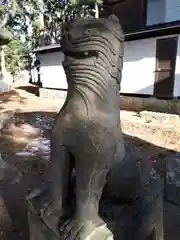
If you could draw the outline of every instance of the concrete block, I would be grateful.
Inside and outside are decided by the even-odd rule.
[[[7,209],[3,198],[2,197],[1,195],[0,198],[0,239],[3,240],[7,240],[11,239],[12,227],[12,221],[10,217],[9,213]]]
[[[165,199],[180,206],[180,153],[172,153],[166,160],[166,168],[165,185]]]
[[[64,102],[66,98],[67,92],[66,90],[58,90],[52,89],[40,88],[39,91],[40,97],[55,101],[62,102]]]

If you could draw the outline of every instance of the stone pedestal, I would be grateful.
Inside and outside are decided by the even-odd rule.
[[[129,204],[123,205],[116,203],[114,206],[114,203],[103,201],[100,204],[100,212],[105,213],[107,219],[104,219],[106,223],[107,228],[113,233],[113,239],[110,235],[108,238],[98,239],[99,240],[163,240],[163,200],[163,184],[162,180],[156,180],[152,180],[152,181],[150,186],[143,198],[137,200]],[[30,235],[30,240],[65,240],[59,238],[53,230],[45,224],[39,215],[37,209],[32,203],[34,203],[34,198],[32,199],[27,199],[28,218]],[[96,229],[92,235],[93,236],[86,239],[90,240],[97,240],[96,235],[101,230]]]
[[[67,90],[61,90],[53,89],[41,88],[39,89],[40,97],[45,98],[51,101],[51,100],[59,102],[63,102],[64,104],[67,94]]]
[[[53,231],[44,224],[41,220],[36,214],[32,214],[32,212],[28,212],[28,220],[29,226],[30,240],[59,240],[59,239]]]
[[[11,236],[12,230],[12,222],[7,209],[4,202],[3,198],[0,195],[0,240],[9,240]]]
[[[170,154],[166,160],[166,168],[165,185],[165,199],[180,206],[180,153],[175,153],[175,152],[171,154]]]
[[[113,233],[114,240],[164,240],[163,219],[163,181],[161,180],[154,179],[151,184],[144,197],[140,198],[135,201],[128,204],[122,205],[113,205],[112,203],[108,203],[104,202],[104,206],[102,206],[108,219],[112,219],[113,224],[107,224]]]

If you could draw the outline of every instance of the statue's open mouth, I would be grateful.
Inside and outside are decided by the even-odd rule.
[[[96,57],[97,59],[98,55],[98,52],[94,50],[81,51],[69,50],[65,50],[63,51],[66,56],[78,59],[83,59],[87,58]]]

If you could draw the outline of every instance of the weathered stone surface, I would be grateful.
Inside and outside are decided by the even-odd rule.
[[[146,111],[158,112],[165,113],[175,114],[180,115],[180,100],[178,99],[174,99],[166,100],[154,98],[155,97],[146,98],[131,96],[126,96],[122,95],[121,97],[120,95],[120,105],[121,109],[127,110],[130,111],[135,111],[140,112],[145,110]]]
[[[125,203],[132,202],[141,197],[144,195],[144,190],[146,186],[148,186],[150,179],[150,170],[149,173],[149,177],[147,174],[145,179],[142,173],[142,168],[141,159],[139,158],[134,154],[129,151],[127,152],[126,150],[126,155],[123,160],[112,165],[107,177],[107,188],[109,192],[111,192],[112,196],[120,200],[122,204]]]
[[[98,212],[99,202],[106,180],[106,176],[112,163],[123,159],[124,155],[124,144],[120,127],[119,106],[118,98],[121,76],[124,36],[118,19],[114,16],[111,16],[107,19],[103,19],[83,20],[77,21],[68,26],[67,34],[63,36],[62,41],[63,51],[66,56],[63,65],[66,73],[68,84],[68,89],[67,98],[53,129],[51,147],[52,166],[50,177],[52,184],[48,191],[52,200],[48,207],[47,194],[40,194],[40,196],[35,197],[30,201],[35,207],[36,211],[40,212],[42,220],[62,239],[66,238],[71,240],[79,238],[83,240],[100,224],[104,224],[103,220],[99,217]],[[72,170],[75,169],[75,181],[72,181]],[[60,162],[58,156],[62,156]],[[62,221],[59,223],[59,216]],[[35,202],[39,203],[38,207]]]
[[[180,206],[180,153],[172,153],[166,160],[166,172],[165,197],[167,201],[170,201]]]
[[[20,181],[20,179],[22,175],[18,169],[14,166],[10,164],[5,162],[2,158],[1,153],[0,154],[0,185],[9,184],[14,184]]]
[[[51,145],[51,164],[47,182],[31,193],[27,200],[31,236],[31,240],[39,239],[44,240],[56,239],[67,240],[106,240],[110,239],[133,240],[141,240],[150,239],[163,240],[162,209],[162,188],[161,181],[156,176],[152,176],[147,160],[137,158],[125,150],[120,123],[119,106],[119,93],[120,89],[124,38],[119,21],[113,14],[106,19],[78,20],[68,25],[65,34],[62,38],[62,45],[65,58],[63,65],[66,73],[68,84],[67,98],[57,118],[52,132]]]
[[[1,195],[0,197],[0,240],[7,240],[11,239],[10,236],[11,238],[12,228],[12,222],[10,216],[6,207],[3,199]]]
[[[106,201],[107,198],[102,199],[100,205],[100,215],[102,210],[102,216],[106,216],[108,219],[112,219],[113,223],[112,226],[110,221],[108,228],[113,232],[114,239],[133,240],[141,240],[150,239],[155,240],[153,239],[163,240],[163,234],[164,236],[163,229],[163,197],[162,193],[164,185],[162,180],[151,179],[149,186],[145,191],[143,196],[135,201],[132,201],[131,204],[118,204],[118,201]]]
[[[139,113],[140,116],[146,120],[144,121],[150,121],[154,120],[156,121],[170,123],[174,123],[179,122],[180,118],[179,115],[165,113],[155,112],[147,111],[143,111]]]
[[[51,100],[53,100],[64,103],[67,95],[67,91],[59,90],[52,89],[40,88],[39,91],[40,97],[45,98]]]
[[[100,205],[100,216],[102,213],[103,219],[105,215],[109,220],[112,219],[112,222],[107,220],[107,224],[94,228],[91,234],[89,234],[85,240],[114,240],[118,239],[133,240],[138,240],[153,239],[163,240],[163,197],[162,193],[164,185],[162,180],[152,179],[148,189],[144,192],[144,196],[143,196],[130,204],[117,204],[117,200],[115,201],[110,201],[106,202],[107,198],[101,200]],[[62,239],[59,236],[40,219],[36,210],[31,204],[31,199],[28,205],[29,206],[28,210],[29,214],[28,216],[31,236],[30,240],[34,240],[41,239],[48,240],[52,239],[55,240]]]
[[[36,214],[32,214],[32,209],[28,209],[29,212],[28,213],[29,231],[30,233],[30,240],[51,240],[59,240],[59,238],[51,229],[46,226]]]

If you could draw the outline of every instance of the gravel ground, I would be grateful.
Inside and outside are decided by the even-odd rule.
[[[1,190],[8,210],[13,222],[13,229],[12,236],[7,239],[20,240],[28,240],[28,233],[25,212],[25,197],[42,179],[49,164],[49,145],[51,129],[56,115],[62,104],[53,104],[21,89],[17,89],[5,94],[0,94],[0,126],[1,130],[0,141],[0,152],[4,161],[8,163],[12,164],[19,169],[22,174],[18,182],[7,184],[2,184]],[[133,112],[121,111],[121,116],[122,128],[124,135],[125,143],[130,146],[142,157],[152,162],[156,170],[163,176],[164,172],[164,159],[175,151],[180,151],[180,133],[179,122],[162,122],[155,120],[148,120]],[[178,207],[169,203],[165,202],[164,213],[165,235],[165,240],[179,240],[180,218],[180,211]]]

